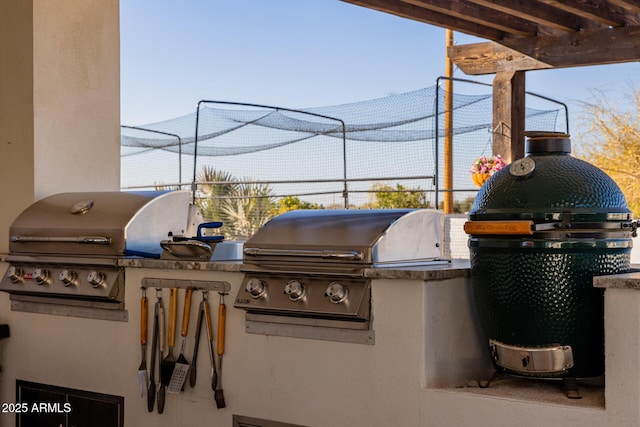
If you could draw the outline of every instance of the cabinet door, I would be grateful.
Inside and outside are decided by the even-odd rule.
[[[43,427],[60,426],[67,427],[66,420],[67,413],[57,411],[58,407],[63,408],[66,401],[66,394],[50,390],[44,390],[27,386],[18,388],[18,393],[16,397],[16,402],[25,404],[16,415],[16,427]]]
[[[27,410],[16,414],[16,427],[80,427],[84,426],[99,427],[122,427],[124,423],[124,397],[66,388],[18,380],[16,380],[16,402],[22,404]]]

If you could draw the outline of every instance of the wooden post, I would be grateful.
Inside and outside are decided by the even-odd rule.
[[[492,147],[494,155],[501,155],[505,162],[509,163],[520,158],[524,157],[525,100],[525,73],[521,71],[508,71],[497,73],[494,79],[493,88],[493,139]]]
[[[444,151],[443,155],[444,161],[444,203],[443,210],[445,214],[453,213],[453,180],[453,82],[451,78],[453,74],[453,64],[447,54],[445,62],[445,76],[448,78],[445,82],[445,101],[444,124],[445,131],[444,140]],[[446,29],[446,47],[453,46],[453,30]]]

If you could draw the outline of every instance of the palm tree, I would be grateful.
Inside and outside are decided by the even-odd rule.
[[[232,237],[241,239],[250,237],[273,216],[274,201],[270,187],[265,184],[247,184],[241,183],[230,193],[228,198],[222,199],[220,205],[220,214],[223,223],[228,224],[225,228],[225,235],[229,234]]]
[[[196,202],[200,209],[205,221],[220,221],[224,224],[220,231],[224,234],[226,238],[239,239],[248,238],[273,216],[274,203],[271,188],[266,184],[251,184],[243,183],[229,173],[217,170],[205,165],[198,176],[199,189],[202,195]]]
[[[220,216],[220,211],[217,206],[220,200],[228,196],[234,189],[237,185],[237,179],[227,172],[219,171],[210,166],[205,165],[197,176],[198,187],[202,195],[195,202],[199,207],[205,221],[224,221]]]

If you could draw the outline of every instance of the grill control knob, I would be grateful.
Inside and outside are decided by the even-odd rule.
[[[46,285],[50,284],[51,280],[51,276],[49,271],[45,269],[37,268],[36,268],[33,273],[33,277],[36,281],[38,285]]]
[[[284,294],[288,294],[290,301],[297,301],[301,300],[304,296],[306,290],[303,284],[296,280],[292,280],[287,283],[284,289]]]
[[[58,277],[60,281],[62,281],[64,286],[68,286],[72,285],[77,286],[78,284],[77,280],[78,276],[76,272],[64,269],[60,272]]]
[[[255,278],[250,278],[247,282],[245,287],[245,291],[249,293],[251,297],[257,299],[265,296],[267,289],[267,284],[263,281],[259,279]]]
[[[18,267],[10,266],[7,270],[7,271],[6,275],[12,283],[18,283],[23,282],[24,278],[24,273],[23,269]]]
[[[325,292],[325,296],[328,297],[331,302],[337,304],[346,302],[348,295],[348,288],[340,283],[336,282],[332,282],[327,288]]]
[[[94,288],[103,287],[105,286],[105,280],[106,278],[104,274],[100,272],[93,270],[88,274],[87,279],[90,285],[94,287]]]

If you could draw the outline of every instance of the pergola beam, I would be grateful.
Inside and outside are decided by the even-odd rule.
[[[581,32],[550,36],[507,39],[498,42],[490,42],[453,46],[448,49],[448,55],[457,67],[469,75],[492,74],[505,71],[524,71],[551,68],[561,68],[640,61],[640,49],[638,49],[638,40],[640,36],[640,26],[634,26]]]
[[[390,1],[388,0],[342,0],[346,2],[382,12],[445,28],[449,28],[482,38],[492,40],[504,38],[506,34],[502,31],[465,19],[461,19],[451,15],[422,7],[399,0]]]

